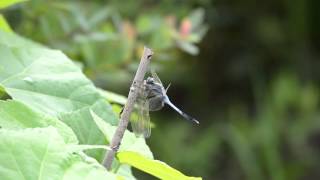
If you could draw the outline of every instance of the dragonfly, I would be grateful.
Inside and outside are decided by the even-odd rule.
[[[131,126],[134,133],[138,136],[142,136],[147,139],[151,134],[151,125],[150,120],[149,111],[156,111],[160,110],[167,104],[178,113],[185,119],[189,121],[194,123],[199,124],[199,121],[189,115],[185,113],[173,104],[167,95],[167,91],[170,86],[170,83],[165,89],[162,83],[156,72],[152,70],[151,73],[152,77],[148,77],[147,79],[143,81],[142,87],[135,88],[138,92],[138,96],[136,100],[136,104],[134,108],[134,111],[137,116],[136,118],[131,118]]]

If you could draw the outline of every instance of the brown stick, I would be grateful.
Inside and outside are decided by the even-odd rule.
[[[142,55],[138,69],[136,73],[132,84],[129,92],[127,101],[125,105],[119,121],[118,127],[113,137],[110,145],[111,149],[107,154],[104,159],[103,162],[104,167],[109,170],[111,169],[111,166],[116,153],[117,152],[119,147],[125,131],[127,128],[129,122],[129,118],[131,113],[138,94],[136,90],[133,89],[134,85],[137,85],[137,87],[141,87],[144,77],[149,65],[150,61],[151,58],[153,54],[152,50],[146,47],[144,47],[143,55]]]

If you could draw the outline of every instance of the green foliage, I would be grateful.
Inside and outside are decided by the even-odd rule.
[[[34,111],[27,106],[20,102],[12,100],[6,101],[0,101],[0,123],[2,128],[15,130],[29,128],[46,127],[51,126],[55,127],[66,143],[71,144],[77,144],[78,142],[77,138],[72,129],[65,124],[59,120]],[[28,120],[25,120],[27,116]]]
[[[172,86],[168,93],[177,105],[200,121],[200,126],[195,127],[181,120],[174,112],[167,110],[151,113],[152,121],[156,126],[148,143],[155,157],[188,174],[211,179],[320,179],[319,166],[319,61],[319,1],[289,1],[285,0],[256,2],[256,1],[167,0],[161,1],[137,0],[120,1],[114,0],[103,1],[99,0],[84,1],[62,0],[49,1],[39,0],[31,0],[1,11],[6,18],[12,29],[22,35],[55,49],[60,49],[76,62],[93,82],[101,88],[126,95],[138,63],[143,45],[153,48],[155,53],[152,64],[157,70],[164,83],[172,82]],[[94,124],[86,121],[93,121],[90,112],[91,108],[104,122],[109,120],[100,114],[103,110],[95,110],[89,105],[84,111],[63,118],[77,136],[78,141],[88,142],[86,135],[79,131],[92,129],[93,138],[96,130],[102,137],[105,144],[109,142]],[[101,93],[112,105],[112,110],[118,118],[124,99],[114,95]],[[113,171],[127,179],[133,179],[130,166],[116,161]],[[36,44],[21,39],[11,38],[0,36],[0,42],[8,42],[10,47],[19,46],[30,47]],[[133,169],[133,172],[138,179],[152,179],[143,172]],[[11,98],[0,86],[0,97],[4,99]],[[203,39],[207,26],[211,27]],[[50,119],[61,119],[61,117],[51,117]],[[193,56],[190,52],[195,54],[199,51],[198,56]],[[102,156],[102,150],[96,156]],[[77,119],[82,123],[78,126]]]
[[[114,6],[97,1],[83,2],[85,1],[49,1],[51,2],[31,1],[34,3],[28,3],[20,10],[22,23],[14,29],[18,32],[22,33],[27,37],[31,36],[38,41],[44,43],[53,48],[61,50],[73,59],[81,62],[86,73],[91,79],[102,87],[124,87],[131,79],[131,72],[137,65],[144,45],[151,47],[157,54],[154,60],[169,61],[173,61],[182,55],[179,50],[194,55],[199,53],[198,47],[195,44],[200,42],[207,30],[207,26],[204,23],[204,9],[198,9],[193,12],[186,13],[184,9],[189,9],[188,4],[177,12],[173,11],[164,12],[159,15],[158,12],[160,7],[154,6],[151,11],[147,11],[136,16],[128,16],[126,11],[122,14],[124,8],[122,3]]]
[[[127,98],[121,95],[108,91],[100,89],[98,89],[101,95],[105,98],[111,103],[115,103],[117,104],[124,105],[126,103],[127,99]]]
[[[4,31],[8,32],[12,32],[12,29],[11,28],[4,17],[2,17],[4,16],[0,14],[0,29],[2,29]]]
[[[1,0],[0,3],[0,10],[16,4],[20,2],[26,1],[28,0]],[[1,29],[7,32],[12,32],[12,30],[10,26],[7,22],[3,15],[1,13],[0,15],[0,29]]]
[[[70,126],[78,136],[80,143],[87,144],[104,144],[106,143],[91,117],[89,109],[92,109],[101,116],[105,118],[110,123],[115,124],[117,119],[112,111],[111,107],[98,92],[91,82],[82,74],[80,69],[75,65],[64,55],[61,52],[44,48],[10,34],[6,35],[4,32],[0,32],[3,39],[0,43],[0,51],[3,58],[0,59],[0,84],[12,98],[20,101],[37,110],[58,118]],[[98,159],[101,160],[104,153],[102,151],[91,154]],[[23,46],[28,43],[27,47]]]
[[[141,137],[137,137],[132,133],[126,130],[125,134],[118,153],[117,152],[117,157],[120,163],[124,163],[150,174],[161,179],[202,179],[198,178],[189,177],[184,175],[180,172],[162,162],[157,160],[153,160],[153,156],[149,148],[145,143],[144,139]],[[111,140],[116,129],[116,127],[110,125],[104,121],[93,112],[91,113],[97,125],[103,133],[109,142]]]
[[[113,168],[117,175],[106,171],[99,163],[106,152],[100,148],[109,149],[101,145],[109,143],[115,131],[118,119],[110,105],[99,93],[104,93],[111,100],[122,103],[126,99],[118,95],[99,91],[82,73],[78,66],[74,64],[60,51],[48,49],[11,33],[0,31],[0,86],[14,100],[0,101],[0,123],[1,127],[0,134],[1,138],[0,147],[2,153],[0,157],[1,162],[0,175],[6,179],[44,179],[48,177],[55,179],[77,179],[81,178],[92,179],[113,179],[124,176],[133,179],[130,167],[126,168],[121,161],[130,162],[121,157],[120,165],[114,164]],[[144,139],[135,137],[133,133],[126,131],[118,154],[125,152],[134,152],[139,153],[141,159],[154,158]],[[156,176],[161,177],[158,173],[146,171]],[[9,171],[5,168],[6,164],[10,164]],[[170,167],[171,171],[179,172]],[[162,170],[160,174],[166,172]],[[126,157],[130,159],[131,155]]]
[[[63,138],[54,127],[49,126],[45,128],[33,128],[14,130],[0,129],[0,148],[1,152],[0,159],[0,170],[1,178],[6,180],[27,179],[37,179],[41,180],[48,179],[94,179],[116,179],[116,175],[106,171],[103,166],[102,166],[94,160],[89,163],[76,151],[74,151],[74,147],[69,144],[66,144]]]
[[[119,159],[120,163],[125,163],[151,174],[160,179],[169,180],[173,179],[178,180],[201,180],[201,178],[189,177],[184,175],[180,172],[172,168],[166,164],[160,161],[149,159],[137,153],[128,151],[126,152],[121,152],[117,154],[117,158]]]
[[[227,125],[228,131],[228,142],[235,153],[247,177],[251,179],[265,179],[262,171],[266,170],[272,179],[286,179],[292,175],[299,177],[303,171],[302,166],[308,166],[315,164],[319,161],[313,158],[314,149],[306,143],[312,134],[320,130],[320,124],[317,120],[317,115],[314,111],[318,105],[315,89],[312,85],[308,84],[303,85],[298,81],[296,77],[291,74],[282,74],[276,78],[271,87],[270,93],[272,94],[268,99],[264,99],[258,110],[259,114],[254,119],[250,119],[243,110],[233,107],[230,113],[230,118],[233,122]],[[290,156],[295,156],[294,160],[288,161],[284,161],[284,153]],[[303,149],[304,154],[302,161],[301,152],[299,149]],[[285,153],[282,148],[288,149]]]
[[[21,2],[27,1],[29,0],[1,0],[0,3],[0,9],[6,8],[13,5]]]
[[[137,152],[145,157],[149,158],[153,158],[152,152],[151,152],[144,139],[145,138],[139,138],[137,137],[132,133],[127,130],[126,129],[123,140],[119,149],[119,152],[124,151],[132,151]],[[104,135],[108,142],[110,142],[114,134],[117,127],[111,125],[107,123],[99,117],[92,111],[91,110],[91,115],[92,115],[95,122],[99,128],[100,130]]]

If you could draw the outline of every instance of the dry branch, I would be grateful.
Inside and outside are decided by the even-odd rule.
[[[138,95],[137,91],[134,90],[134,88],[130,88],[127,101],[122,112],[118,126],[118,127],[113,137],[110,145],[111,149],[104,158],[103,164],[109,171],[111,168],[111,166],[116,153],[118,150],[125,131],[127,128],[129,122],[129,118]],[[136,87],[141,87],[144,77],[149,65],[151,58],[153,54],[152,50],[146,47],[144,47],[144,49],[140,62],[138,69],[136,73],[133,81],[131,87],[138,86]]]

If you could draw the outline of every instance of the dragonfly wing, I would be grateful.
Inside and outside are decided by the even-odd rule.
[[[156,82],[161,83],[159,84],[163,85],[160,79],[155,71],[155,70],[152,69],[151,72],[152,76]]]
[[[140,111],[138,105],[139,107],[138,103],[135,103],[133,111],[130,116],[130,122],[132,130],[136,136],[141,136],[143,131],[143,127],[142,127],[140,122],[139,121],[139,115]]]
[[[145,138],[146,138],[150,137],[151,133],[151,126],[149,112],[149,101],[147,100],[145,101],[144,102],[143,108],[140,109],[140,113],[142,114],[139,115],[140,119],[139,122],[140,120],[143,124],[143,134]]]
[[[151,132],[150,118],[149,113],[149,104],[148,102],[144,91],[140,91],[138,94],[138,95],[135,106],[134,105],[134,110],[131,116],[131,125],[132,129],[136,136],[140,136],[142,135],[146,138],[150,136]]]

